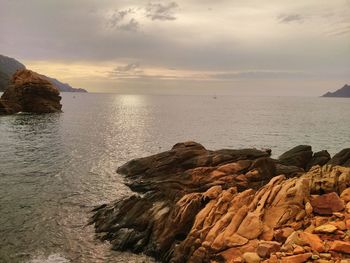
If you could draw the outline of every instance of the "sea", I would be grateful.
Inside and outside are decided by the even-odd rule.
[[[198,142],[213,150],[225,148],[270,148],[275,158],[292,147],[301,144],[312,145],[314,151],[327,149],[332,155],[344,148],[350,147],[350,99],[342,98],[298,97],[247,97],[227,96],[105,94],[91,93],[62,93],[63,113],[39,115],[21,114],[0,117],[0,263],[56,263],[155,262],[144,255],[112,251],[109,244],[96,239],[93,227],[87,224],[93,208],[98,205],[129,196],[133,193],[124,185],[124,178],[116,173],[116,168],[129,160],[153,154],[170,149],[175,143],[190,140]]]

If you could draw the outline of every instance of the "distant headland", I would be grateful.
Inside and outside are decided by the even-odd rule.
[[[0,92],[4,92],[7,89],[12,76],[17,70],[21,70],[26,69],[26,66],[20,62],[13,58],[2,55],[0,55]],[[88,92],[84,89],[71,87],[69,84],[60,82],[59,80],[40,74],[38,74],[42,77],[47,80],[59,90],[59,91],[64,92]]]
[[[328,92],[321,97],[350,97],[350,85],[345,84],[342,88],[337,90],[338,91],[332,92]]]

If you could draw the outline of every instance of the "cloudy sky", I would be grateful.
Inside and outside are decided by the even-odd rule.
[[[269,95],[319,95],[325,91],[339,88],[350,81],[350,0],[212,0],[139,1],[109,0],[0,0],[0,53],[18,59],[31,69],[69,83],[73,86],[85,88],[92,92],[165,93]]]

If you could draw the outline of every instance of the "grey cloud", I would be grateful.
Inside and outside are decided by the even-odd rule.
[[[305,19],[305,17],[304,17],[299,14],[282,14],[277,17],[277,18],[280,23],[284,23],[299,22],[303,22]]]
[[[139,27],[140,24],[139,23],[136,19],[132,18],[127,22],[127,23],[119,25],[119,27],[117,27],[121,30],[128,31],[137,31]]]
[[[109,28],[117,29],[125,31],[137,31],[139,27],[139,22],[134,18],[129,16],[135,12],[135,10],[131,8],[129,8],[129,9],[119,10],[114,11],[113,13],[108,19],[107,23]]]
[[[175,2],[171,2],[167,4],[155,3],[149,3],[146,9],[146,16],[151,19],[154,20],[174,20],[176,19],[175,15],[175,11],[178,7],[178,4]]]
[[[128,64],[123,66],[119,66],[115,68],[112,72],[108,72],[110,77],[114,78],[115,77],[119,78],[126,77],[136,77],[144,72],[140,69],[140,67],[139,63],[130,63]]]

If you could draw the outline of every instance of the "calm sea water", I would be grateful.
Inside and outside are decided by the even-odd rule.
[[[85,227],[90,215],[90,211],[94,206],[131,194],[123,184],[123,178],[115,173],[117,166],[133,158],[144,156],[168,149],[178,141],[195,140],[211,149],[252,147],[271,148],[275,156],[298,144],[311,144],[315,150],[328,149],[332,154],[346,147],[350,147],[350,99],[283,97],[241,97],[227,96],[214,98],[210,96],[160,96],[97,94],[71,94],[67,93],[62,95],[64,113],[43,115],[17,115],[0,117],[0,262],[29,262],[33,263],[50,262],[152,262],[147,257],[111,251],[109,245],[94,239],[93,227]]]

